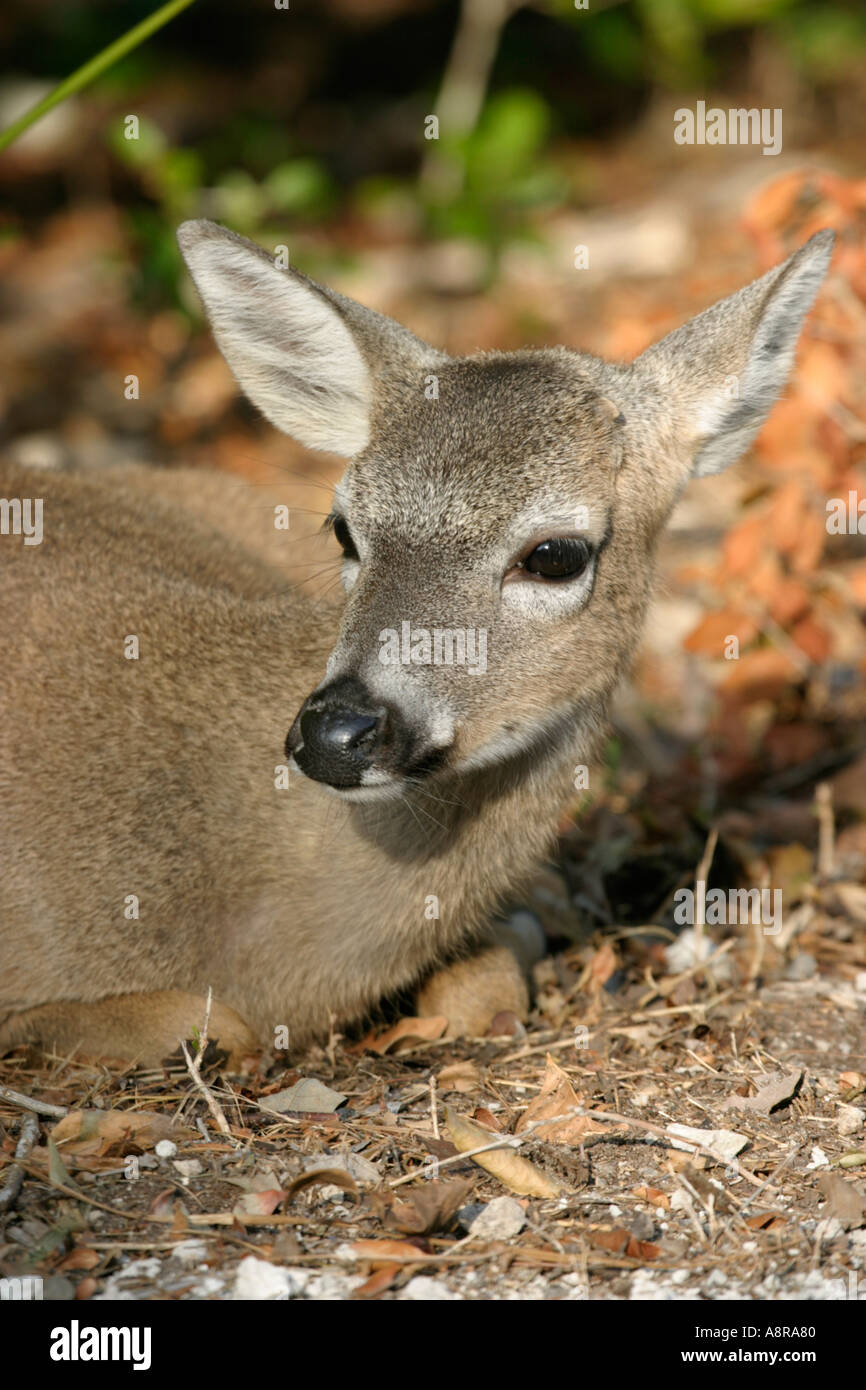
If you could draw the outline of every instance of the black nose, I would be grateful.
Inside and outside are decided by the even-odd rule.
[[[360,785],[363,773],[371,767],[386,743],[389,720],[385,707],[376,705],[360,681],[350,678],[341,678],[316,692],[305,702],[288,735],[286,749],[307,776],[336,787],[352,787]]]

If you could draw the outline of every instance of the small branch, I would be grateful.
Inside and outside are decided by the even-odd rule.
[[[201,1077],[200,1070],[207,1047],[209,1026],[212,1003],[212,989],[208,988],[205,1017],[195,1059],[191,1057],[185,1040],[181,1038],[180,1043],[191,1079],[204,1098],[220,1132],[230,1137],[231,1129],[224,1113],[215,1097]]]
[[[67,1108],[58,1106],[45,1102],[37,1101],[0,1084],[0,1100],[4,1100],[40,1115],[55,1118],[63,1118],[68,1112]]]
[[[835,849],[835,833],[832,791],[828,782],[822,782],[815,787],[815,813],[818,819],[819,835],[817,870],[819,877],[826,879],[832,877],[834,871]]]
[[[440,88],[433,108],[439,119],[442,131],[450,141],[470,134],[476,125],[482,109],[503,28],[513,10],[518,9],[523,0],[462,0],[456,32]],[[443,160],[433,141],[421,170],[420,180],[423,187],[441,197],[459,193],[463,172],[451,159]]]
[[[703,854],[696,871],[695,904],[695,948],[696,960],[699,967],[695,980],[700,981],[704,976],[701,969],[703,942],[706,923],[706,894],[707,878],[712,862],[718,839],[718,830],[713,828],[708,837]]]
[[[580,1106],[573,1106],[561,1114],[532,1122],[518,1135],[504,1134],[491,1142],[438,1161],[438,1167],[443,1168],[460,1162],[479,1154],[502,1148],[517,1148],[538,1128],[556,1125],[574,1117],[581,1117],[622,1126],[637,1128],[663,1140],[668,1146],[708,1157],[718,1164],[723,1164],[728,1161],[712,1148],[679,1135],[672,1134],[661,1126],[647,1121],[611,1112],[601,1111]],[[390,1181],[389,1187],[393,1189],[421,1176],[423,1171],[420,1167],[412,1172]],[[764,1188],[768,1183],[759,1179],[742,1165],[738,1165],[738,1172],[755,1187]]]
[[[22,1186],[25,1172],[25,1163],[38,1137],[39,1131],[39,1122],[34,1114],[26,1114],[22,1121],[20,1136],[15,1150],[14,1161],[8,1172],[5,1183],[0,1191],[0,1212],[11,1210],[14,1206]]]

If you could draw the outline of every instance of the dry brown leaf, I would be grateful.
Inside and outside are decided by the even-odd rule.
[[[731,636],[737,637],[741,647],[746,647],[754,641],[758,633],[757,623],[744,612],[731,608],[723,608],[707,614],[683,641],[684,650],[721,659],[725,654],[727,640]]]
[[[615,949],[609,941],[605,941],[598,949],[594,951],[590,962],[589,975],[590,990],[596,992],[604,986],[618,968],[619,963]]]
[[[827,1216],[839,1220],[845,1230],[858,1228],[866,1224],[866,1197],[850,1182],[834,1173],[822,1173],[818,1179],[818,1185],[827,1202]]]
[[[635,1236],[630,1236],[625,1252],[628,1257],[644,1261],[656,1260],[661,1254],[661,1247],[651,1242],[639,1240]]]
[[[354,1290],[351,1296],[353,1300],[367,1300],[376,1298],[388,1290],[405,1267],[399,1264],[385,1264],[378,1268],[364,1283]]]
[[[722,688],[733,695],[748,692],[752,698],[762,697],[769,699],[776,698],[799,673],[798,668],[790,657],[778,648],[765,647],[751,650],[740,656],[738,660],[729,662],[732,669],[722,683]]]
[[[719,1110],[735,1109],[762,1115],[768,1115],[779,1106],[790,1101],[796,1096],[805,1075],[801,1068],[787,1073],[776,1074],[766,1079],[756,1095],[748,1098],[735,1094],[722,1101]]]
[[[397,1045],[403,1043],[407,1047],[418,1041],[434,1041],[440,1038],[446,1029],[448,1021],[445,1016],[431,1016],[422,1018],[407,1017],[402,1019],[393,1027],[378,1035],[372,1032],[350,1050],[355,1051],[365,1051],[383,1055],[391,1051],[404,1050]]]
[[[590,1243],[595,1247],[617,1255],[625,1253],[628,1244],[631,1238],[629,1231],[623,1228],[614,1228],[613,1230],[592,1232],[590,1236]]]
[[[668,1195],[662,1190],[646,1186],[638,1186],[633,1189],[633,1195],[655,1206],[668,1210],[670,1209],[670,1200]]]
[[[148,1150],[162,1139],[176,1139],[189,1132],[174,1124],[169,1116],[153,1112],[139,1113],[130,1110],[71,1110],[52,1130],[52,1138],[64,1154],[73,1154],[79,1156],[102,1156],[110,1150],[118,1151],[126,1144]]]
[[[351,1242],[351,1248],[358,1257],[370,1261],[374,1269],[391,1266],[392,1268],[395,1257],[400,1261],[396,1268],[406,1268],[405,1261],[414,1257],[420,1265],[425,1262],[425,1252],[411,1242],[386,1239],[362,1239]]]
[[[516,1133],[522,1133],[541,1120],[552,1119],[569,1111],[585,1105],[585,1100],[575,1092],[567,1075],[556,1063],[549,1052],[546,1058],[546,1069],[540,1092],[520,1118],[516,1126]],[[534,1138],[562,1144],[579,1144],[589,1132],[604,1132],[605,1127],[588,1116],[574,1115],[560,1123],[538,1125],[531,1131]]]
[[[454,1091],[468,1095],[480,1088],[480,1073],[476,1064],[470,1061],[464,1061],[451,1064],[442,1068],[437,1075],[436,1080],[438,1086],[441,1091]]]
[[[285,1200],[287,1204],[300,1192],[311,1186],[318,1185],[333,1185],[339,1187],[356,1201],[360,1201],[359,1190],[354,1180],[346,1170],[338,1169],[317,1169],[302,1174],[293,1180],[287,1187],[285,1191]]]
[[[506,1128],[501,1122],[487,1107],[477,1107],[473,1113],[473,1118],[481,1125],[495,1133],[504,1133]]]
[[[531,1162],[510,1149],[502,1149],[472,1155],[472,1161],[483,1168],[512,1191],[522,1195],[553,1199],[562,1193],[563,1187],[545,1174]],[[445,1107],[447,1127],[459,1152],[466,1152],[491,1142],[491,1132]]]
[[[72,1271],[91,1270],[101,1263],[102,1255],[98,1251],[82,1246],[78,1246],[71,1251],[57,1264],[55,1272],[60,1273],[66,1273]]]
[[[745,1218],[745,1224],[752,1230],[770,1231],[786,1226],[786,1218],[775,1213],[759,1213]]]
[[[450,1224],[459,1208],[467,1202],[474,1182],[470,1179],[454,1181],[431,1181],[411,1191],[402,1199],[395,1201],[389,1214],[389,1223],[405,1234],[424,1235],[443,1230]]]
[[[246,1193],[240,1198],[233,1209],[236,1214],[242,1217],[247,1214],[262,1215],[269,1215],[273,1213],[284,1199],[286,1195],[282,1189],[271,1189],[269,1190]]]

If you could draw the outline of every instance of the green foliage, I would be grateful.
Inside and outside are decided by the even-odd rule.
[[[440,140],[434,155],[446,173],[443,192],[425,193],[422,186],[423,211],[430,231],[439,236],[466,236],[487,243],[494,251],[525,230],[527,211],[558,201],[564,193],[564,180],[545,151],[552,123],[548,105],[535,91],[512,89],[495,94],[486,105],[476,129],[462,140]]]

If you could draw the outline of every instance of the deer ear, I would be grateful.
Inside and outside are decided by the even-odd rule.
[[[212,327],[217,344],[245,394],[271,422],[306,446],[350,456],[362,450],[369,441],[372,397],[372,374],[345,316],[323,290],[295,271],[279,269],[263,249],[210,221],[188,221],[178,229],[178,241]]]
[[[825,230],[814,235],[797,253],[750,285],[708,309],[646,351],[632,366],[635,381],[650,374],[670,408],[679,436],[687,441],[695,477],[720,472],[738,459],[757,434],[789,377],[799,333],[828,267],[835,239],[833,231]]]

